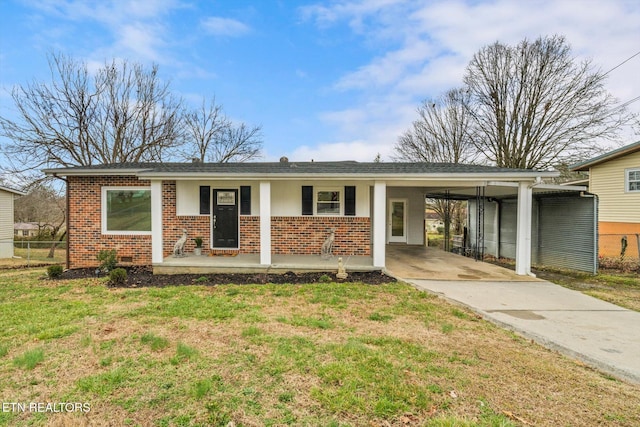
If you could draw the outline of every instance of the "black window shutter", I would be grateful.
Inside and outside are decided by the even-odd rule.
[[[210,214],[210,197],[211,195],[210,186],[200,186],[200,214],[206,215]]]
[[[240,186],[240,215],[251,215],[251,186]]]
[[[302,186],[302,215],[313,215],[313,186]]]
[[[345,216],[356,216],[356,186],[345,186],[344,190],[345,192],[345,205],[344,212]]]

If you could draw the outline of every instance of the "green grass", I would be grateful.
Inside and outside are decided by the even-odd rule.
[[[147,345],[154,351],[158,351],[163,349],[169,346],[169,341],[165,338],[156,335],[150,332],[143,335],[140,339],[142,343]]]
[[[38,349],[29,350],[18,356],[13,359],[13,364],[18,367],[22,369],[28,370],[32,370],[39,364],[44,361],[44,350],[41,348],[36,348]]]
[[[0,302],[4,311],[0,319],[0,393],[4,401],[64,401],[92,403],[90,419],[76,413],[61,421],[56,414],[26,414],[0,413],[0,426],[41,426],[66,423],[169,426],[286,425],[358,426],[365,425],[490,426],[533,425],[554,425],[560,415],[565,425],[631,426],[640,423],[640,401],[638,388],[604,376],[484,322],[472,313],[401,283],[377,285],[323,283],[306,285],[170,286],[164,288],[112,289],[105,287],[105,279],[43,281],[44,270],[0,272]]]

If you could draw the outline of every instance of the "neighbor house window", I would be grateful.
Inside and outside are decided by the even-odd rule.
[[[341,191],[337,190],[327,190],[319,189],[316,193],[316,215],[341,215]]]
[[[150,234],[151,230],[151,190],[147,187],[103,187],[102,192],[102,232],[105,234]]]
[[[640,168],[633,169],[626,169],[626,184],[625,188],[627,192],[640,192]]]

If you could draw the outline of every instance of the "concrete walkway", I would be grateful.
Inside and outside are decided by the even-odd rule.
[[[500,279],[492,280],[445,280],[433,278],[444,274],[432,274],[432,268],[421,271],[413,267],[388,268],[390,274],[420,289],[440,295],[451,301],[467,306],[488,320],[568,356],[579,360],[597,369],[632,383],[640,384],[640,312],[629,310],[543,280],[505,280],[511,271],[498,272],[491,266],[492,276]],[[465,268],[465,260],[457,259],[456,270],[482,270],[487,266],[469,259]],[[416,265],[416,259],[408,259],[409,265]]]

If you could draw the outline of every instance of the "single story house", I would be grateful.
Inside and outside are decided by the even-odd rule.
[[[638,141],[572,166],[571,171],[587,171],[589,175],[589,191],[597,195],[599,199],[599,219],[598,226],[601,237],[600,254],[604,256],[620,256],[620,236],[629,235],[627,253],[639,254],[635,235],[640,235],[640,141]],[[612,244],[607,244],[606,235],[612,236]]]
[[[12,258],[14,254],[13,238],[14,234],[13,230],[14,218],[14,201],[15,197],[25,195],[26,193],[6,187],[0,186],[0,258]]]
[[[38,223],[32,222],[18,222],[14,224],[14,235],[17,237],[23,238],[38,237],[41,228]]]
[[[68,223],[69,268],[93,267],[97,265],[96,256],[101,249],[116,249],[120,263],[154,265],[154,271],[167,272],[163,267],[178,265],[173,253],[176,242],[187,229],[186,252],[194,250],[193,236],[203,237],[206,256],[181,258],[180,266],[221,266],[231,257],[243,258],[256,268],[273,269],[287,256],[294,262],[310,257],[319,258],[323,245],[333,230],[332,255],[356,258],[373,269],[385,268],[385,249],[388,244],[425,245],[425,196],[446,190],[448,194],[475,194],[479,188],[487,195],[513,193],[517,200],[517,226],[513,234],[517,274],[531,274],[532,189],[544,187],[543,179],[558,176],[558,172],[501,168],[488,166],[433,163],[363,163],[352,161],[318,162],[290,162],[284,159],[280,162],[233,163],[127,163],[48,169],[44,173],[66,180],[69,206]]]

